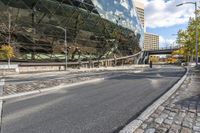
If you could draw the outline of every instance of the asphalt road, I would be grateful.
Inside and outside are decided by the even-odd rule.
[[[171,87],[184,73],[184,69],[175,67],[162,67],[139,73],[126,73],[122,76],[109,79],[105,81],[73,87],[38,95],[15,99],[5,101],[3,105],[3,112],[1,133],[102,133],[117,132],[126,124],[138,116],[139,113]]]

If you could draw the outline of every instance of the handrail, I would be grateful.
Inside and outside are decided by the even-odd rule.
[[[59,63],[54,62],[50,63],[20,63],[17,65],[22,66],[61,66],[66,64],[64,63]],[[141,55],[141,51],[133,55],[121,57],[114,59],[115,58],[110,59],[106,59],[96,60],[94,62],[94,60],[91,62],[95,63],[107,61],[111,61],[120,60],[132,58],[139,55],[140,53]],[[79,62],[68,62],[68,65],[79,65],[80,63],[83,64],[89,64],[89,61],[83,61]]]

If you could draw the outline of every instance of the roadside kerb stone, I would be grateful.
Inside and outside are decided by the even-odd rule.
[[[4,79],[0,79],[0,96],[4,95],[3,94],[3,89],[5,82],[4,83],[5,80]],[[4,101],[0,100],[0,127],[1,129],[2,117],[2,110],[3,102]]]
[[[161,105],[166,101],[167,101],[170,96],[175,93],[177,89],[181,86],[184,81],[186,80],[188,72],[188,68],[185,74],[172,88],[157,100],[151,105],[143,112],[141,113],[139,117],[138,117],[126,126],[119,132],[122,133],[132,133],[138,129],[144,121],[148,119],[158,108]]]

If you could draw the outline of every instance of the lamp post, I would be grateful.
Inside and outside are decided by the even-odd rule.
[[[196,30],[196,66],[198,66],[198,28],[197,24],[195,24]],[[197,22],[197,2],[186,2],[184,3],[183,3],[176,5],[177,7],[181,6],[185,4],[191,4],[195,5],[195,19]]]
[[[65,70],[67,70],[67,59],[68,61],[67,54],[67,32],[66,28],[61,27],[59,26],[55,26],[55,27],[60,29],[64,31],[65,33],[65,38],[64,43],[65,49],[64,54],[65,52]]]
[[[11,43],[11,15],[9,10],[8,13],[8,35],[9,33],[8,38],[8,44],[10,47]],[[11,62],[11,60],[9,56],[8,58],[8,68],[10,68]]]

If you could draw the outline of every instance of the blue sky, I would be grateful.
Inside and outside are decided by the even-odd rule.
[[[180,7],[176,7],[176,5],[187,1],[193,1],[191,2],[198,1],[200,0],[144,0],[145,6],[145,17],[147,32],[148,32],[160,35],[160,47],[164,47],[169,46],[176,40],[176,36],[171,35],[173,34],[177,34],[177,32],[181,29],[186,29],[187,25],[188,22],[190,17],[194,17],[194,5],[184,5]]]

